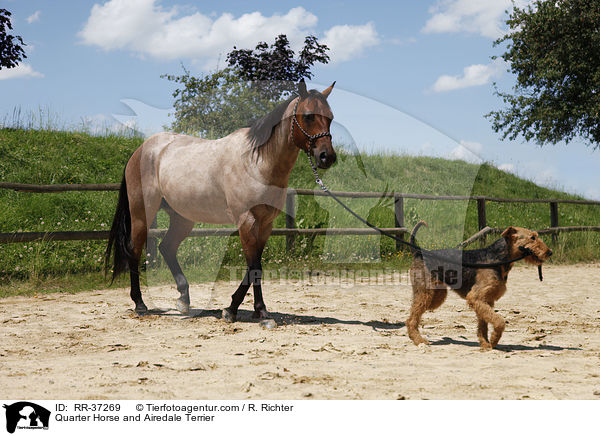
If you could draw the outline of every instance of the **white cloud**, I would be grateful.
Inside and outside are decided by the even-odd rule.
[[[414,37],[410,37],[406,38],[390,38],[385,41],[394,45],[403,46],[413,44],[417,42],[417,39]]]
[[[234,45],[240,48],[253,48],[259,41],[272,41],[280,33],[286,34],[293,48],[298,49],[303,45],[304,37],[309,34],[314,34],[318,19],[315,15],[301,7],[292,8],[285,14],[275,14],[267,17],[256,11],[236,17],[228,12],[215,18],[198,12],[182,15],[177,7],[163,9],[158,0],[111,0],[101,5],[95,4],[86,23],[78,35],[84,44],[97,46],[108,51],[117,49],[130,51],[142,56],[147,55],[155,58],[168,60],[187,58],[201,61],[205,67],[214,68],[218,56],[230,51]],[[347,60],[379,41],[374,26],[370,23],[362,26],[335,26],[324,33],[333,46],[329,53],[332,59]]]
[[[559,182],[559,172],[554,166],[550,165],[546,162],[529,161],[527,162],[518,162],[517,164],[509,163],[505,163],[498,166],[498,169],[511,173],[519,177],[530,181],[538,185],[554,189],[564,190],[564,189]]]
[[[516,169],[515,165],[510,163],[506,163],[499,165],[497,168],[502,171],[510,173],[515,173]]]
[[[471,141],[467,141],[461,140],[458,146],[449,152],[448,158],[454,160],[461,160],[472,163],[480,164],[484,161],[479,157],[483,149],[483,145],[477,142]]]
[[[28,64],[24,64],[22,63],[13,68],[9,69],[4,69],[0,70],[0,80],[4,80],[20,78],[43,78],[44,76],[43,74],[36,71]]]
[[[27,17],[26,21],[30,24],[39,21],[41,12],[42,11],[38,10],[36,12],[28,17]]]
[[[349,60],[363,53],[367,48],[379,44],[380,40],[372,22],[362,25],[341,25],[335,26],[325,32],[325,36],[321,42],[325,44],[330,48],[331,58],[331,62],[341,62]]]
[[[553,189],[557,189],[561,190],[563,189],[558,181],[558,176],[556,170],[552,168],[545,168],[534,174],[531,180],[538,185],[544,186]]]
[[[585,191],[584,196],[585,198],[595,200],[600,200],[600,189],[596,188],[589,188]]]
[[[454,33],[461,32],[474,33],[489,38],[495,39],[503,35],[504,21],[508,16],[505,12],[513,8],[513,0],[442,0],[428,10],[432,16],[426,23],[421,32],[428,33]],[[518,0],[514,3],[520,8],[532,2],[527,0]]]
[[[470,87],[483,85],[489,83],[492,78],[497,77],[502,74],[505,64],[503,60],[497,59],[488,65],[478,64],[464,67],[462,76],[457,75],[453,76],[449,75],[441,75],[432,86],[431,90],[435,92],[443,92]]]
[[[130,115],[112,114],[112,117],[120,123],[126,128],[133,128],[138,131],[143,133],[146,137],[164,130],[164,126],[169,126],[173,120],[170,114],[174,109],[162,109],[151,106],[137,100],[129,99],[121,99],[120,101],[130,109],[135,115]]]

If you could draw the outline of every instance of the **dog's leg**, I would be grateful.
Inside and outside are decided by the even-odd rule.
[[[447,289],[416,289],[413,294],[413,302],[410,315],[406,323],[409,337],[417,346],[422,343],[426,344],[430,343],[420,335],[418,328],[421,317],[425,311],[430,310],[432,311],[439,307],[444,302],[447,295]]]
[[[482,348],[490,348],[490,346],[488,338],[488,323],[484,320],[480,318],[478,318],[478,339],[480,344]]]
[[[433,311],[442,305],[446,298],[448,293],[447,289],[436,289],[434,292],[433,298],[427,308],[427,310]],[[440,283],[440,287],[442,286]]]
[[[505,329],[506,322],[501,316],[494,312],[497,321],[493,323],[494,329],[490,339],[491,348],[495,348],[498,344],[501,337]],[[493,310],[493,303],[490,305]]]
[[[478,319],[478,335],[480,344],[483,349],[490,349],[495,347],[499,341],[505,328],[505,321],[501,316],[494,312],[492,305],[486,302],[481,296],[485,294],[481,288],[474,287],[467,296],[468,305],[476,312]],[[485,335],[482,334],[487,331],[487,323],[492,323],[494,330],[489,343]],[[485,327],[482,326],[486,323]]]
[[[430,343],[421,336],[418,329],[421,317],[430,305],[433,299],[434,292],[426,287],[425,268],[423,262],[415,259],[410,270],[410,274],[413,291],[413,298],[409,317],[406,322],[407,330],[409,337],[415,345],[424,344]]]
[[[422,289],[413,291],[413,299],[410,314],[406,324],[409,337],[416,346],[422,343],[429,344],[427,340],[420,335],[418,328],[421,317],[433,300],[433,291],[425,289]]]

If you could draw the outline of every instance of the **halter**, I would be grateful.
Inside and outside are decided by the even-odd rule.
[[[304,150],[308,153],[310,149],[312,149],[317,139],[324,137],[332,137],[331,132],[322,132],[317,134],[311,135],[302,128],[297,119],[297,108],[300,100],[300,96],[298,96],[294,107],[293,115],[291,125],[291,131],[290,136],[291,134],[293,140],[293,135],[294,125],[297,125],[301,132],[307,137],[308,141],[308,147]]]

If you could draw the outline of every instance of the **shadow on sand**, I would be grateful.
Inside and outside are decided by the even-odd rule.
[[[405,327],[404,322],[394,323],[373,320],[367,322],[356,320],[344,320],[332,317],[326,317],[292,314],[276,312],[269,313],[278,325],[319,325],[323,324],[330,325],[362,325],[370,327],[374,330],[396,330]],[[222,310],[213,310],[191,309],[190,314],[184,315],[174,310],[152,309],[146,313],[138,316],[141,318],[148,316],[173,317],[182,319],[213,318],[221,319]],[[239,309],[237,316],[237,322],[244,323],[258,323],[259,320],[252,318],[253,311]]]
[[[518,345],[507,345],[499,344],[495,349],[503,352],[524,351],[552,351],[575,350],[582,350],[581,348],[573,347],[564,347],[540,344],[536,346]],[[444,336],[442,339],[435,341],[430,341],[430,345],[435,346],[454,344],[452,345],[458,345],[476,348],[480,347],[479,342],[464,340],[458,340]]]
[[[393,323],[373,320],[367,322],[356,320],[345,320],[332,317],[326,317],[307,315],[301,315],[277,312],[270,312],[271,316],[279,326],[286,325],[361,325],[369,327],[375,331],[384,330],[396,330],[406,327],[404,322]],[[151,309],[145,314],[140,316],[142,319],[146,316],[172,317],[184,320],[203,318],[212,318],[221,319],[221,310],[212,310],[192,309],[190,315],[184,315],[174,310]],[[500,344],[495,349],[503,352],[526,351],[557,351],[572,350],[579,351],[583,349],[576,347],[565,347],[550,345],[538,344],[537,346]],[[449,337],[443,337],[442,339],[430,341],[430,346],[457,345],[474,348],[480,348],[479,342],[474,341],[453,339]],[[243,310],[238,310],[237,323],[254,323],[258,324],[259,320],[252,318],[253,311]]]

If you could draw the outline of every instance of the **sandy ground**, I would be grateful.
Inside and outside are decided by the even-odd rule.
[[[424,316],[422,330],[432,345],[416,347],[409,341],[403,322],[407,316],[411,295],[406,275],[389,275],[361,282],[322,276],[310,282],[267,282],[264,287],[267,303],[279,326],[269,331],[250,319],[251,296],[247,297],[237,323],[228,325],[220,319],[220,308],[227,305],[236,283],[218,282],[211,293],[211,285],[191,286],[192,306],[203,300],[204,310],[195,307],[191,318],[174,311],[175,287],[152,287],[143,291],[148,306],[165,309],[165,313],[139,317],[131,311],[133,306],[125,289],[113,289],[75,294],[55,294],[36,297],[16,297],[0,300],[0,391],[5,399],[257,399],[600,399],[600,288],[599,265],[546,266],[544,282],[539,283],[535,267],[516,267],[509,278],[507,293],[496,306],[508,324],[498,350],[481,352],[476,341],[475,316],[458,296],[452,293],[441,308]]]

